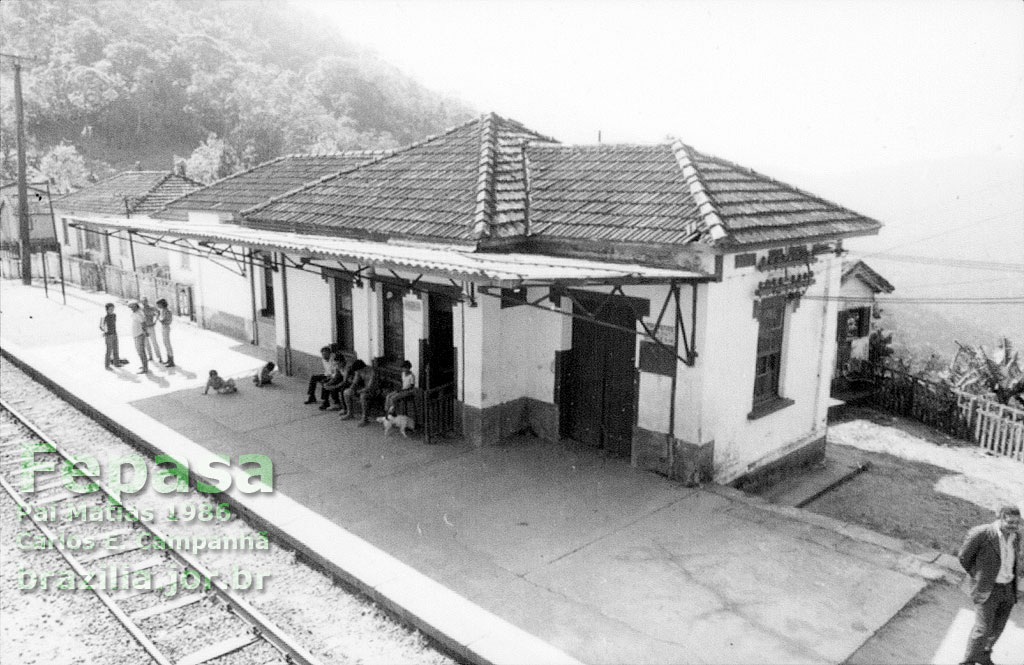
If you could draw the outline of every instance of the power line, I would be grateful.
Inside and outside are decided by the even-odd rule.
[[[929,304],[990,305],[1017,304],[1024,305],[1024,296],[969,297],[956,297],[923,296],[919,297],[898,298],[879,297],[875,300],[880,304]],[[804,295],[803,298],[820,301],[851,302],[864,302],[864,298],[855,296],[830,296]]]
[[[955,282],[932,282],[904,285],[899,286],[899,290],[902,292],[908,289],[915,289],[929,287],[944,286],[965,285],[985,283],[1000,282],[1016,279],[1012,277],[998,277],[976,280],[970,280]]]
[[[991,270],[1003,272],[1019,272],[1024,273],[1024,262],[1018,263],[983,261],[978,260],[958,259],[938,257],[926,257],[897,254],[877,253],[871,256],[882,260],[933,265],[940,265],[944,267],[980,270]]]
[[[914,244],[949,234],[963,229],[1006,217],[1013,215],[1018,215],[1018,219],[1024,218],[1024,212],[1017,210],[1012,210],[999,213],[989,216],[965,222],[956,226],[934,234],[910,240],[893,245],[884,249],[862,255],[865,257],[877,256],[895,249],[899,249]]]

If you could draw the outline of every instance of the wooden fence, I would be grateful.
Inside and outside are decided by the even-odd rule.
[[[992,452],[1024,462],[1024,410],[1001,404],[988,398],[959,391],[943,384],[925,380],[898,370],[865,363],[864,369],[871,376],[876,388],[870,402],[880,409],[900,415],[911,417],[954,436],[972,441]]]
[[[104,265],[81,257],[63,256],[63,274],[66,282],[79,286],[85,290],[96,292],[102,291],[126,299],[140,299],[146,296],[152,304],[161,298],[166,299],[170,308],[177,316],[195,320],[192,286],[144,272],[137,272],[110,265]],[[59,279],[60,267],[58,255],[54,252],[32,254],[32,272],[34,279],[46,276],[51,283]],[[0,268],[5,279],[20,279],[20,260],[4,251],[0,256]],[[45,261],[45,273],[43,267]]]

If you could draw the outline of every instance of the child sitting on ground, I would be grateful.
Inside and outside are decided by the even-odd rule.
[[[209,370],[209,377],[203,393],[205,396],[211,388],[218,394],[228,394],[237,392],[237,388],[235,384],[234,379],[230,378],[226,380],[219,376],[217,370]]]
[[[276,366],[274,362],[268,362],[259,372],[254,375],[252,380],[257,387],[263,387],[272,383],[272,377],[276,372],[275,368]]]

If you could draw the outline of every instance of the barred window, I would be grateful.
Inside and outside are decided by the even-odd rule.
[[[783,340],[785,317],[785,297],[765,299],[761,304],[758,316],[759,326],[753,401],[755,406],[779,398],[779,381],[781,370]]]

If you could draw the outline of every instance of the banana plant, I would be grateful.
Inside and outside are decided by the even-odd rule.
[[[1019,406],[1024,406],[1024,364],[1022,364],[1019,351],[1015,351],[1010,340],[1004,337],[1001,343],[991,354],[982,345],[964,345],[957,342],[958,352],[950,364],[946,380],[952,387],[974,394],[993,396],[999,403],[1010,405],[1012,400]]]

